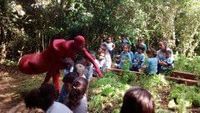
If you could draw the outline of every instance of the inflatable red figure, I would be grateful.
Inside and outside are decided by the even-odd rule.
[[[51,77],[53,78],[53,82],[55,86],[55,87],[59,92],[59,77],[60,75],[59,70],[65,68],[65,65],[67,65],[63,62],[66,57],[71,58],[74,60],[75,60],[76,55],[80,53],[83,53],[84,57],[88,59],[91,63],[92,62],[95,68],[97,73],[98,73],[99,77],[103,77],[103,75],[94,60],[92,56],[87,50],[85,47],[85,40],[83,36],[78,35],[78,36],[75,37],[74,40],[56,39],[51,43],[47,49],[40,53],[27,54],[27,55],[22,56],[22,57],[19,62],[19,70],[24,73],[27,74],[37,74],[47,72],[47,74],[43,83],[48,83]]]

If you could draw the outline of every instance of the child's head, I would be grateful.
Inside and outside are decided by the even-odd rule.
[[[81,77],[77,77],[73,82],[71,88],[71,92],[70,90],[69,95],[68,99],[69,99],[66,104],[69,108],[73,110],[76,106],[80,104],[80,101],[83,97],[87,90],[88,84],[88,82],[85,78]]]
[[[121,112],[119,113],[153,113],[155,112],[154,108],[155,108],[153,99],[151,94],[145,89],[138,87],[134,87],[136,88],[132,88],[127,91],[124,96],[123,100],[123,104],[121,110]]]
[[[167,42],[165,41],[160,41],[158,44],[160,49],[162,50],[166,50],[167,46]]]
[[[157,55],[157,53],[155,49],[151,48],[147,50],[146,53],[149,58],[156,57]]]
[[[68,69],[71,68],[71,66],[74,66],[74,62],[71,58],[67,58],[66,57],[65,62],[66,67],[64,67]]]
[[[73,82],[72,85],[72,89],[74,90],[71,90],[76,92],[76,94],[83,95],[85,94],[87,89],[88,83],[88,82],[85,78],[81,77],[77,77]]]
[[[79,77],[78,73],[74,72],[71,72],[67,74],[63,79],[64,87],[67,92],[70,92],[71,90],[72,84],[74,80],[78,77]]]
[[[144,43],[144,38],[140,38],[142,37],[138,38],[138,43]]]
[[[39,89],[32,89],[30,92],[25,95],[24,100],[25,103],[27,108],[39,108],[40,99],[40,95],[39,91],[40,93]]]
[[[166,50],[165,53],[165,57],[167,58],[171,57],[172,53],[172,51],[170,50]]]
[[[84,65],[79,63],[80,64],[76,64],[75,67],[75,72],[76,72],[80,75],[78,76],[82,76],[84,74],[85,70],[85,66]]]
[[[56,98],[55,99],[56,95],[56,92],[54,86],[51,84],[46,84],[42,85],[39,89],[34,89],[32,90],[26,95],[24,99],[26,106],[26,107],[31,108],[37,108],[35,107],[43,109],[45,111],[51,106]]]
[[[123,51],[125,52],[129,52],[129,45],[128,44],[124,44],[123,47]]]
[[[98,50],[98,53],[102,53],[102,52],[106,53],[107,51],[107,46],[105,44],[101,44]]]
[[[112,36],[109,36],[106,41],[109,43],[112,42]]]
[[[103,53],[99,53],[98,58],[99,60],[103,60],[105,57],[105,53],[101,52]]]
[[[141,45],[140,44],[137,48],[137,52],[141,54],[142,53],[144,53],[145,49],[145,47]]]

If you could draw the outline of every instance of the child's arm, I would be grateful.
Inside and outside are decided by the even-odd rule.
[[[99,77],[103,77],[103,75],[98,66],[94,60],[95,60],[92,56],[87,50],[86,48],[82,48],[83,53],[86,58],[94,65],[95,69],[99,76]]]
[[[140,68],[144,65],[145,57],[146,56],[142,55],[138,64],[139,69]]]
[[[172,58],[168,58],[166,62],[167,64],[167,66],[172,66],[174,61],[173,60]]]
[[[115,44],[113,42],[112,48],[114,49],[115,48]]]

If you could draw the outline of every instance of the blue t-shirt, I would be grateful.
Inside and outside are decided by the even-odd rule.
[[[132,57],[130,53],[131,52],[126,52],[122,51],[120,55],[120,68],[122,68],[126,59],[127,60],[130,62],[131,65]]]
[[[147,73],[150,74],[156,74],[157,72],[158,60],[155,56],[154,58],[148,58],[147,61]]]
[[[132,60],[133,59],[135,54],[131,51],[129,51],[129,53],[131,57],[131,62]]]
[[[133,67],[137,67],[138,69],[142,67],[144,64],[145,59],[145,55],[143,53],[139,54],[140,53],[136,52],[133,59],[132,60]]]

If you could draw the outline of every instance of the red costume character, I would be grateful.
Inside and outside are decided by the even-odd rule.
[[[76,56],[76,55],[82,52],[85,57],[86,58],[91,62],[92,62],[96,70],[96,71],[99,75],[99,77],[103,77],[103,75],[94,60],[91,54],[89,53],[85,47],[85,41],[84,37],[79,35],[74,38],[74,40],[56,39],[51,43],[47,49],[40,53],[27,54],[27,55],[22,56],[22,57],[19,62],[19,70],[24,73],[27,74],[37,74],[47,72],[47,74],[43,83],[45,83],[49,82],[50,78],[53,77],[53,82],[55,86],[55,87],[59,92],[59,78],[60,74],[59,71],[60,69],[64,69],[66,64],[65,64],[63,60],[67,57],[72,58],[74,61]]]

